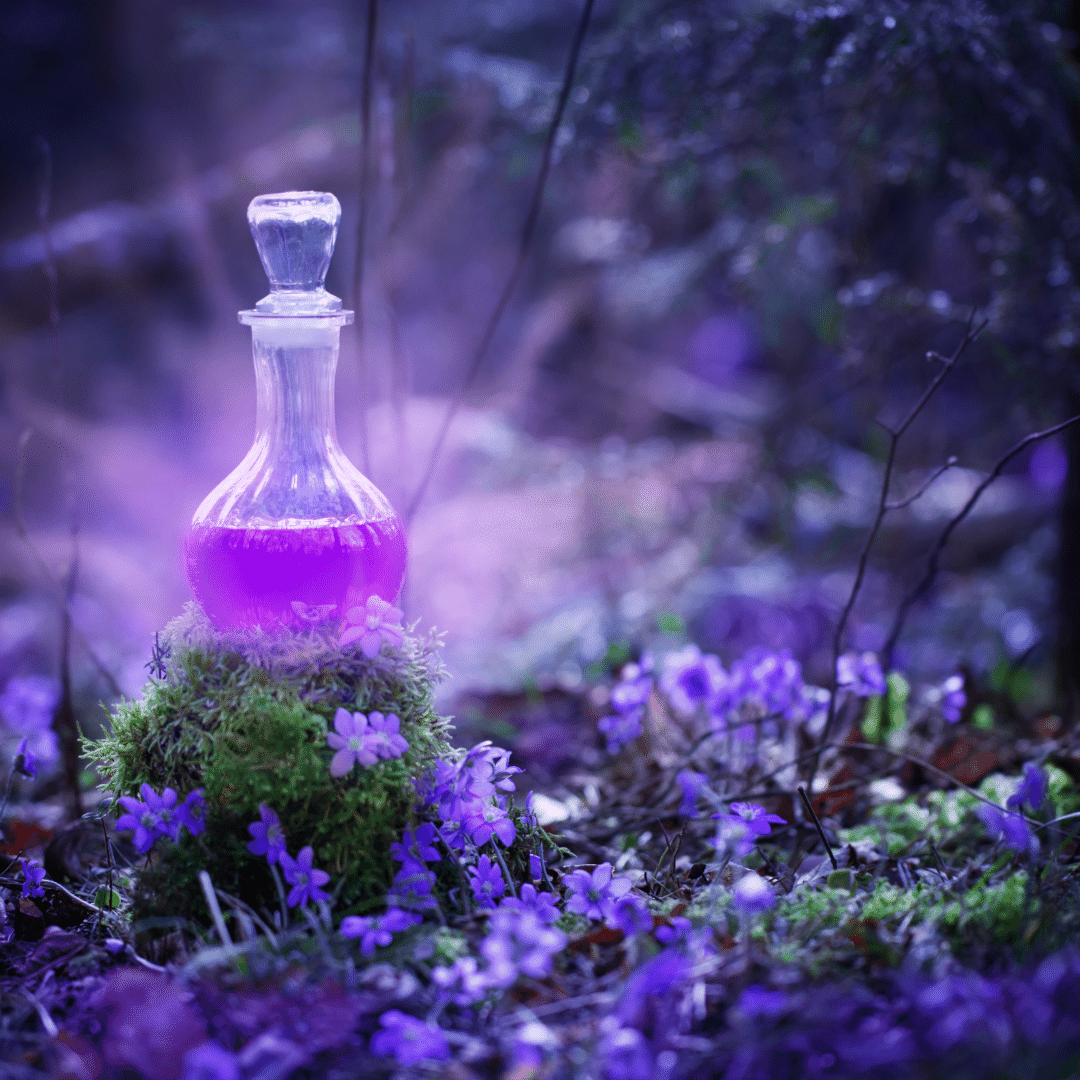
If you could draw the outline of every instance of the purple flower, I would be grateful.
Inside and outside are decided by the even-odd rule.
[[[51,727],[53,715],[61,695],[61,688],[58,681],[49,676],[15,676],[9,680],[3,693],[0,697],[0,712],[6,725],[13,731],[27,734],[47,731]]]
[[[530,912],[543,922],[547,924],[554,923],[560,914],[557,907],[554,895],[550,892],[538,892],[532,884],[525,883],[520,887],[520,897],[506,896],[499,904],[500,909],[513,909]]]
[[[329,746],[337,751],[330,761],[330,776],[340,777],[349,773],[357,762],[362,766],[370,766],[376,764],[378,757],[375,748],[368,743],[368,717],[361,712],[351,713],[342,707],[335,712],[334,723],[335,732],[328,733],[327,740]]]
[[[733,899],[738,910],[745,918],[768,910],[776,903],[776,897],[773,889],[766,880],[755,873],[749,873],[740,879],[735,885],[733,892]]]
[[[25,735],[18,746],[14,763],[15,770],[27,777],[33,779],[37,777],[37,756],[27,747],[28,739]]]
[[[601,718],[598,723],[598,728],[606,737],[606,744],[607,752],[613,754],[618,752],[623,745],[639,737],[642,733],[642,727],[641,722],[644,715],[644,709],[640,707],[626,713],[609,715]]]
[[[1006,846],[1019,852],[1038,851],[1038,839],[1030,833],[1026,822],[1020,814],[1004,812],[997,807],[983,802],[975,811],[976,816],[984,823],[991,838],[996,841],[1001,837]]]
[[[485,908],[496,908],[496,898],[502,896],[506,889],[506,885],[503,879],[498,865],[492,865],[487,855],[482,855],[479,860],[477,867],[469,869],[470,881],[474,896],[479,904]]]
[[[179,839],[180,819],[176,805],[178,797],[176,791],[166,786],[160,796],[145,782],[140,789],[146,807],[156,819],[154,827],[156,832],[175,841]]]
[[[708,703],[727,686],[728,676],[715,655],[703,655],[697,646],[691,644],[666,657],[660,685],[675,711],[683,715],[692,715],[699,707]]]
[[[378,1019],[383,1029],[372,1036],[370,1047],[372,1053],[378,1056],[393,1056],[401,1066],[414,1065],[426,1060],[447,1060],[451,1054],[444,1035],[438,1027],[425,1023],[394,1008],[383,1013]]]
[[[204,788],[198,788],[189,793],[177,811],[178,820],[194,836],[200,835],[205,829],[205,822],[206,806],[204,794]]]
[[[481,999],[490,987],[486,974],[480,971],[478,963],[474,956],[468,955],[457,958],[451,966],[436,966],[432,972],[432,980],[440,989],[445,998],[460,1006],[468,1006]]]
[[[408,742],[399,733],[400,720],[398,716],[392,713],[384,716],[381,712],[373,711],[368,714],[368,734],[365,741],[366,747],[374,751],[380,759],[391,759],[401,757],[409,748]]]
[[[463,804],[463,825],[475,845],[481,847],[489,841],[494,834],[507,848],[513,843],[516,836],[516,829],[506,810],[492,802],[487,800]]]
[[[610,698],[612,707],[618,712],[625,713],[645,705],[652,691],[653,681],[649,675],[643,675],[639,664],[629,663],[622,668],[620,681],[612,688]]]
[[[682,800],[678,812],[680,816],[691,818],[699,817],[700,813],[697,809],[696,804],[709,779],[707,774],[687,769],[681,769],[675,777],[682,791]]]
[[[23,898],[44,896],[45,890],[40,884],[46,875],[46,868],[35,866],[36,860],[28,860],[20,858],[20,862],[24,880],[22,887],[22,894]]]
[[[757,648],[751,650],[731,667],[727,683],[710,703],[713,725],[719,731],[731,724],[773,716],[784,716],[804,710],[806,702],[800,664],[787,649],[775,653],[765,649]]]
[[[631,893],[616,902],[607,921],[609,926],[622,930],[625,935],[630,936],[651,931],[653,927],[653,918],[644,899],[637,894]]]
[[[438,905],[432,891],[436,878],[435,873],[426,869],[423,865],[413,860],[408,860],[395,876],[393,885],[386,895],[388,905],[413,911],[421,911],[434,908]]]
[[[942,694],[941,707],[944,718],[950,723],[957,723],[960,719],[967,700],[964,690],[964,675],[956,674],[947,679],[942,685],[941,690]]]
[[[543,876],[543,863],[542,858],[538,855],[530,853],[529,858],[530,876],[534,882],[540,880]]]
[[[143,854],[149,851],[160,831],[158,817],[148,806],[132,797],[122,795],[118,800],[127,812],[118,818],[116,825],[118,831],[134,830],[135,834],[133,841],[136,850]]]
[[[485,740],[471,748],[462,760],[457,770],[456,795],[471,799],[494,795],[498,792],[508,793],[516,790],[516,784],[509,778],[523,769],[508,764],[510,751],[492,745],[490,740]]]
[[[774,814],[769,814],[761,805],[744,802],[736,802],[729,805],[732,812],[728,815],[712,814],[711,818],[745,823],[750,833],[756,836],[762,836],[771,834],[771,823],[786,824],[786,820]]]
[[[663,944],[670,944],[683,938],[689,933],[692,925],[689,919],[681,916],[672,916],[669,921],[671,925],[660,924],[654,929],[654,937]]]
[[[1021,807],[1026,802],[1034,812],[1038,811],[1046,799],[1048,792],[1048,777],[1044,769],[1028,761],[1023,768],[1024,776],[1017,790],[1007,800],[1005,805],[1009,808]]]
[[[746,821],[732,815],[711,815],[720,819],[714,843],[718,858],[740,858],[754,849],[755,835]]]
[[[419,801],[418,808],[423,809],[439,805],[451,795],[454,784],[458,777],[458,769],[451,763],[441,758],[436,760],[434,768],[428,773],[414,781]]]
[[[534,912],[500,906],[490,917],[490,932],[481,943],[480,950],[488,963],[487,976],[490,985],[505,987],[513,984],[520,972],[535,978],[542,978],[550,973],[553,957],[567,946],[567,937],[563,932],[549,925]]]
[[[865,652],[860,655],[853,653],[844,654],[838,658],[836,666],[836,683],[838,688],[846,688],[858,697],[882,696],[886,694],[888,687],[878,659],[873,652]]]
[[[361,950],[364,955],[371,955],[377,946],[385,947],[391,943],[393,934],[406,929],[422,921],[421,917],[398,908],[390,908],[382,917],[367,917],[349,916],[343,919],[339,930],[343,937],[350,939],[361,937]]]
[[[286,881],[293,886],[287,898],[288,906],[305,905],[310,901],[331,900],[330,896],[319,887],[329,882],[330,876],[327,872],[313,868],[313,848],[305,845],[294,859],[285,852],[280,853],[279,860]]]
[[[642,1030],[651,1028],[659,1034],[666,1034],[677,1011],[678,994],[689,978],[693,965],[692,961],[680,951],[668,948],[637,968],[626,982],[615,1013],[623,1024]]]
[[[748,1018],[761,1017],[775,1017],[781,1015],[788,1007],[788,999],[786,994],[781,991],[770,991],[758,985],[751,985],[744,990],[740,996],[736,1006],[739,1012]]]
[[[247,825],[248,831],[255,839],[247,844],[248,851],[255,855],[266,855],[268,863],[272,865],[280,860],[286,852],[285,835],[277,814],[264,804],[259,804],[261,821]]]
[[[213,1040],[208,1040],[183,1055],[183,1080],[240,1080],[241,1072],[238,1056]]]
[[[464,847],[468,831],[465,818],[472,812],[472,806],[468,801],[458,798],[453,798],[440,803],[439,808],[441,823],[439,834],[448,847],[459,849]]]
[[[414,830],[404,830],[401,843],[394,843],[389,847],[393,858],[404,863],[409,859],[421,862],[441,861],[441,856],[434,845],[437,834],[436,827],[431,823],[422,823]]]
[[[566,900],[565,909],[569,912],[600,920],[606,919],[618,901],[630,891],[632,884],[628,878],[612,878],[612,865],[606,862],[597,866],[591,873],[581,869],[573,871],[564,878],[563,884],[573,895]]]
[[[346,612],[347,625],[339,639],[339,646],[343,647],[359,640],[361,650],[368,659],[375,658],[384,642],[398,648],[403,644],[404,636],[401,624],[404,612],[376,595],[368,598],[364,607],[353,607]]]

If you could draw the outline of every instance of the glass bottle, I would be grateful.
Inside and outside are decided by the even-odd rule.
[[[342,209],[332,193],[290,192],[258,196],[249,204],[248,219],[270,286],[270,293],[238,318],[252,329],[257,392],[256,432],[253,446],[243,460],[199,505],[184,541],[186,572],[193,593],[217,629],[302,624],[315,607],[339,619],[374,594],[393,604],[403,581],[407,553],[402,526],[386,497],[348,461],[336,438],[334,387],[341,326],[351,324],[354,315],[323,287]]]

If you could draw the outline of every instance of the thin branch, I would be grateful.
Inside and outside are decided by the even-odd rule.
[[[958,463],[958,457],[950,456],[945,463],[935,470],[913,494],[901,500],[886,505],[885,509],[889,511],[900,509],[910,505],[922,496],[935,481],[947,471]]]
[[[66,595],[66,588],[54,576],[37,547],[30,538],[23,514],[23,493],[26,447],[33,433],[31,428],[26,428],[21,434],[16,446],[14,495],[14,514],[17,534],[30,550],[41,573],[61,604],[65,605],[70,615],[70,604]],[[122,691],[115,678],[98,656],[82,631],[72,617],[71,628],[80,645],[87,654],[96,669],[108,685],[111,693],[116,697],[122,697]]]
[[[926,570],[922,579],[904,598],[899,606],[896,617],[883,651],[883,662],[887,667],[891,662],[895,647],[912,606],[929,591],[938,573],[940,557],[952,534],[973,509],[984,492],[1011,460],[1033,443],[1060,433],[1080,420],[1080,413],[1056,425],[1023,438],[1001,457],[987,476],[975,489],[961,510],[948,522],[935,542],[928,557]]]
[[[538,221],[555,142],[572,86],[582,44],[588,27],[595,0],[585,0],[572,44],[555,110],[541,154],[539,170],[520,239],[516,261],[501,295],[486,325],[462,384],[448,408],[441,424],[424,473],[405,515],[406,529],[411,523],[431,481],[448,431],[490,348],[495,332],[524,269],[532,238]]]
[[[859,557],[856,574],[849,597],[839,619],[834,633],[832,664],[830,675],[830,693],[826,721],[819,739],[819,749],[827,742],[836,716],[837,698],[836,666],[842,651],[846,626],[862,586],[871,550],[889,506],[888,497],[898,442],[924,408],[955,365],[966,348],[980,334],[987,324],[986,319],[972,332],[972,326],[975,315],[974,307],[967,321],[963,338],[950,357],[943,358],[931,351],[926,355],[940,360],[943,365],[897,428],[884,427],[889,437],[889,443],[876,514]],[[818,764],[816,755],[809,773],[808,782],[811,788]]]
[[[364,266],[372,139],[371,134],[371,108],[374,56],[378,11],[378,0],[368,0],[365,49],[361,87],[360,124],[359,197],[354,275],[354,322],[361,401],[360,429],[362,472],[370,474],[369,438],[367,420],[368,367],[365,347],[364,290]]]
[[[832,849],[825,835],[823,828],[803,787],[799,785],[798,792],[805,807],[812,819],[819,836],[827,853],[834,870],[838,869],[838,864]]]

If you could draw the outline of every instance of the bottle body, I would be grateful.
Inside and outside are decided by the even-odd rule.
[[[253,446],[240,464],[206,498],[195,513],[183,545],[190,588],[217,629],[303,623],[306,610],[333,605],[337,619],[375,594],[393,604],[401,587],[407,558],[402,524],[381,492],[348,461],[337,441],[333,397],[340,326],[351,320],[351,313],[290,318],[246,312],[240,318],[252,327],[257,393],[256,432]]]
[[[405,540],[399,520],[393,515],[385,519],[345,525],[242,528],[226,526],[193,526],[185,539],[185,558],[190,586],[213,624],[219,629],[301,623],[304,608],[332,607],[339,618],[352,607],[362,606],[373,593],[392,603],[400,590],[406,558]],[[303,605],[298,612],[293,602]]]

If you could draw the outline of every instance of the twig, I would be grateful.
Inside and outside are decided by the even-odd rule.
[[[378,0],[368,0],[365,48],[361,87],[360,122],[360,151],[359,200],[354,277],[355,335],[361,399],[360,428],[362,471],[370,475],[370,460],[367,409],[368,372],[364,336],[364,264],[371,149],[371,106],[374,48],[377,26]]]
[[[511,895],[516,898],[517,894],[514,884],[503,855],[499,849],[498,845],[493,838],[492,845],[495,852],[496,858],[504,876],[506,883]]]
[[[970,513],[984,492],[1011,460],[1033,443],[1057,434],[1080,421],[1080,413],[1056,425],[1024,437],[1000,458],[987,476],[975,489],[961,510],[948,522],[935,542],[928,557],[926,571],[920,582],[905,597],[899,606],[895,620],[882,653],[885,666],[891,663],[894,650],[911,607],[930,589],[938,572],[940,556],[955,529]]]
[[[889,438],[889,443],[876,514],[859,556],[855,580],[834,632],[832,664],[830,675],[830,694],[826,721],[819,739],[819,748],[827,742],[836,716],[837,686],[836,666],[842,651],[845,630],[863,583],[870,553],[885,515],[889,508],[888,497],[898,442],[924,408],[969,345],[987,325],[986,319],[973,333],[972,328],[975,312],[973,307],[966,325],[963,338],[950,357],[946,358],[929,351],[926,356],[941,360],[942,366],[898,427],[894,429],[882,425]],[[818,757],[814,757],[807,781],[812,785],[818,767]]]
[[[33,433],[31,428],[25,428],[16,444],[15,478],[13,507],[17,534],[30,550],[41,574],[70,615],[70,605],[65,594],[65,588],[54,576],[38,549],[29,536],[22,510],[23,503],[22,496],[24,476],[26,447]],[[107,683],[113,696],[122,697],[122,690],[112,674],[100,659],[83,632],[71,616],[71,629],[98,672]]]
[[[885,509],[889,511],[904,508],[920,498],[937,479],[949,469],[955,466],[958,462],[958,457],[951,456],[926,479],[913,494],[901,500],[886,505]]]
[[[464,379],[445,414],[437,435],[423,476],[405,514],[406,528],[411,523],[430,483],[449,428],[481,366],[491,345],[495,332],[524,269],[530,245],[538,220],[556,138],[570,93],[582,44],[590,21],[594,0],[585,0],[572,44],[562,85],[554,113],[541,154],[540,165],[518,248],[516,261],[501,295],[487,323]]]
[[[82,801],[79,783],[79,750],[80,738],[74,710],[71,682],[70,653],[72,628],[71,605],[78,574],[78,521],[76,513],[70,462],[64,452],[61,462],[71,527],[71,557],[63,587],[63,602],[61,612],[60,669],[61,697],[53,717],[53,725],[59,740],[67,785],[68,815],[77,819],[82,813]],[[51,379],[53,396],[59,404],[60,378],[60,361],[58,274],[49,223],[53,175],[51,146],[40,134],[35,142],[42,158],[42,171],[38,189],[38,217],[43,240],[52,349]]]
[[[817,815],[803,787],[799,785],[798,792],[806,809],[809,813],[825,848],[831,863],[834,870],[838,869],[838,864],[834,854],[825,834]]]
[[[99,908],[73,893],[58,883],[48,878],[43,878],[41,884],[62,893],[89,912],[98,913]],[[22,884],[19,879],[4,876],[0,876],[0,885],[12,888],[20,888]]]
[[[950,875],[933,841],[932,837],[927,837],[929,846],[941,872],[946,879],[950,881]]]

